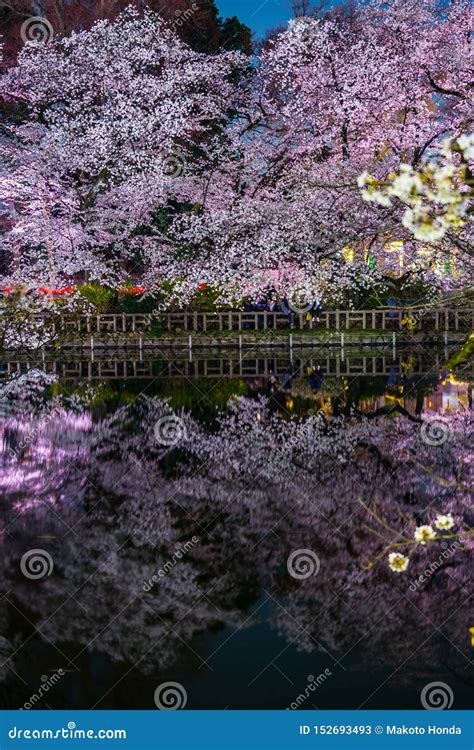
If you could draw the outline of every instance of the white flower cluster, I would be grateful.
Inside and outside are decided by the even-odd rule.
[[[416,240],[433,242],[442,238],[449,229],[460,227],[465,224],[470,198],[465,181],[468,161],[474,158],[474,134],[460,136],[456,141],[446,140],[441,147],[441,152],[444,162],[441,166],[435,162],[425,162],[419,171],[409,164],[401,164],[399,173],[390,173],[385,181],[378,180],[365,171],[358,178],[357,182],[364,200],[377,203],[384,207],[394,206],[393,199],[397,199],[406,209],[402,218],[402,223],[413,235]],[[461,154],[460,163],[455,163],[454,153]]]
[[[424,546],[428,542],[436,541],[442,539],[436,532],[431,525],[426,524],[416,527],[414,534],[414,541]],[[403,572],[408,568],[410,558],[406,555],[396,552],[391,552],[388,556],[388,563],[391,570],[398,573]],[[455,520],[450,512],[445,514],[438,514],[433,522],[436,529],[440,531],[450,531],[455,525]]]

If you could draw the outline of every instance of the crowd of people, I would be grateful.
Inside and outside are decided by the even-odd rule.
[[[315,300],[300,307],[291,302],[286,296],[279,298],[275,290],[271,288],[259,299],[255,302],[248,301],[244,309],[248,312],[275,313],[283,313],[286,317],[290,327],[299,327],[300,317],[302,314],[305,320],[320,324],[322,311],[321,301]],[[263,314],[258,320],[258,328],[264,328],[265,321]],[[267,317],[267,327],[272,328],[275,322],[273,317]]]

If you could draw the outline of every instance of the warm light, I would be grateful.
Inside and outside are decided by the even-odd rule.
[[[386,243],[384,247],[387,252],[398,252],[403,251],[404,243],[400,240],[396,240],[398,241],[393,241]]]
[[[329,396],[327,397],[322,399],[321,402],[321,410],[326,414],[331,414],[332,412],[332,404],[331,397]]]
[[[353,263],[354,257],[354,252],[353,248],[347,247],[342,248],[342,252],[344,259],[347,263]]]
[[[384,394],[386,400],[390,402],[397,403],[401,406],[403,406],[403,400],[401,397],[393,395],[394,394],[385,393],[387,394]],[[396,389],[399,390],[399,388]]]
[[[444,382],[443,380],[443,384],[448,383],[455,385],[462,386],[468,386],[468,383],[464,381],[458,381],[452,372]]]
[[[396,240],[386,243],[384,247],[385,251],[389,253],[398,253],[399,257],[399,264],[402,269],[404,265],[404,242],[400,240]]]

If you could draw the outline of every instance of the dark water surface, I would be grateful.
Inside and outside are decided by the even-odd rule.
[[[266,357],[206,354],[190,356],[73,358],[55,362],[27,360],[3,364],[1,433],[1,517],[0,692],[2,708],[156,708],[156,688],[171,680],[187,698],[186,708],[419,708],[422,689],[436,680],[448,687],[454,709],[473,705],[471,552],[452,535],[434,547],[418,545],[406,573],[394,573],[378,554],[394,535],[432,521],[433,513],[454,513],[458,529],[473,522],[465,475],[469,470],[469,455],[472,367],[447,370],[445,352],[310,353]],[[420,421],[440,417],[450,439],[420,440]],[[296,576],[289,573],[292,554],[305,552]],[[415,580],[428,569],[422,586]]]

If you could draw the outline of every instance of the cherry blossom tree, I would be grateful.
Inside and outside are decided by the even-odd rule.
[[[172,199],[182,203],[193,198],[196,183],[202,183],[199,162],[212,147],[217,122],[222,119],[238,93],[231,79],[248,64],[239,54],[230,52],[215,56],[196,53],[182,43],[160,18],[149,11],[142,16],[130,8],[114,24],[103,20],[90,30],[44,44],[32,42],[21,51],[19,63],[3,79],[3,96],[26,104],[31,117],[10,128],[12,140],[4,144],[9,165],[3,184],[2,196],[14,213],[13,224],[3,247],[19,257],[16,267],[16,279],[55,280],[87,270],[93,278],[111,282],[127,260],[133,267],[137,250],[145,256],[151,251],[158,266],[162,255],[155,225],[160,223],[159,211]]]
[[[2,27],[5,44],[4,54],[1,62],[5,65],[14,64],[17,54],[26,41],[34,39],[46,39],[53,35],[63,37],[82,30],[88,30],[99,20],[115,20],[128,6],[133,5],[140,13],[146,5],[138,0],[102,0],[98,3],[87,0],[69,0],[67,4],[53,0],[4,0],[0,8],[0,23]],[[155,12],[173,28],[181,39],[200,52],[216,53],[223,49],[239,49],[251,53],[251,30],[234,17],[222,19],[213,0],[197,0],[193,2],[186,0],[169,0],[165,3],[154,0],[148,0],[146,7]]]
[[[222,182],[213,196],[211,185],[198,225],[192,216],[182,218],[190,235],[198,231],[198,239],[213,237],[219,257],[228,263],[227,282],[263,268],[285,266],[296,260],[309,295],[327,290],[333,299],[332,270],[340,287],[368,275],[367,267],[338,263],[344,246],[355,248],[362,255],[369,253],[392,269],[387,245],[405,239],[405,267],[424,270],[426,279],[436,280],[441,261],[453,255],[459,259],[460,280],[466,280],[470,267],[466,258],[447,237],[439,244],[417,241],[401,224],[402,211],[398,206],[364,206],[356,186],[359,173],[370,168],[380,177],[398,170],[402,162],[417,164],[441,145],[446,135],[457,136],[469,129],[472,106],[469,66],[469,27],[472,11],[467,4],[457,4],[443,14],[431,3],[367,4],[348,17],[298,18],[263,49],[249,107],[235,126],[233,134],[239,156],[222,176],[229,193],[228,209],[222,209]]]
[[[88,31],[58,40],[25,45],[17,66],[3,78],[3,96],[28,108],[26,121],[10,124],[7,156],[10,161],[0,198],[12,208],[12,224],[3,246],[15,255],[15,277],[73,275],[83,271],[107,284],[129,275],[140,274],[147,289],[157,289],[164,280],[174,281],[176,294],[183,302],[201,282],[223,289],[223,298],[235,298],[268,285],[267,270],[277,275],[281,291],[311,298],[330,297],[358,285],[364,289],[399,271],[399,257],[391,251],[393,244],[404,240],[404,271],[417,273],[438,286],[464,283],[469,275],[468,234],[416,237],[402,221],[404,206],[363,201],[357,181],[362,173],[382,181],[408,163],[415,170],[440,149],[444,140],[468,137],[472,110],[468,31],[473,9],[462,0],[441,9],[432,0],[361,4],[350,13],[331,12],[321,17],[299,17],[263,47],[256,65],[240,53],[199,54],[185,46],[156,15],[129,10],[112,23],[103,20]],[[456,281],[441,272],[445,260],[456,261]],[[345,262],[348,249],[354,255],[351,263]]]

